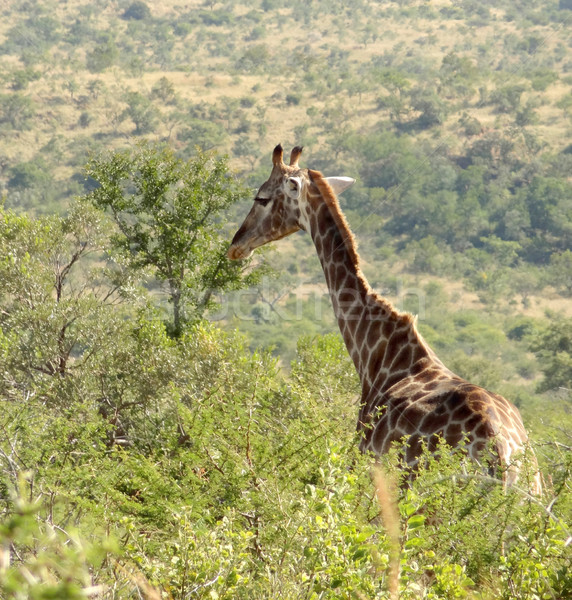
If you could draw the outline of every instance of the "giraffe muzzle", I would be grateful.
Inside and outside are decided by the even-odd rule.
[[[239,260],[247,258],[252,254],[252,250],[235,245],[231,245],[227,253],[227,257],[231,260]]]

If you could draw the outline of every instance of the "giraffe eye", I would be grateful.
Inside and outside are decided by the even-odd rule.
[[[270,198],[262,198],[257,196],[254,200],[257,203],[262,204],[260,205],[265,206],[270,202]]]

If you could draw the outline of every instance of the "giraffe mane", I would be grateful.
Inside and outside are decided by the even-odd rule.
[[[336,195],[324,176],[318,171],[308,169],[308,174],[312,183],[316,185],[332,217],[342,236],[344,244],[357,275],[369,295],[373,297],[375,301],[383,305],[386,310],[400,318],[404,324],[410,324],[416,332],[417,317],[409,313],[398,311],[391,302],[374,291],[365,277],[361,269],[360,262],[360,257],[357,250],[357,242],[344,214],[341,211],[338,199]]]

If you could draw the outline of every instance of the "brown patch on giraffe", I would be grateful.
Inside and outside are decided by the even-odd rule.
[[[479,414],[471,414],[469,418],[465,420],[463,424],[465,428],[468,432],[474,432],[479,425],[483,423],[483,417]]]
[[[383,336],[387,339],[389,339],[393,333],[395,329],[395,326],[391,321],[387,320],[383,322],[382,327],[382,332]]]
[[[411,348],[407,346],[403,346],[396,355],[391,363],[390,370],[401,371],[406,369],[410,366],[411,362]]]
[[[281,212],[283,213],[283,211],[278,210],[277,212],[272,215],[271,225],[273,230],[277,231],[280,227],[281,223],[283,219]]]
[[[506,410],[505,406],[497,404],[495,406],[490,408],[489,410],[496,412],[496,413],[501,421],[505,422],[510,419],[511,419],[509,411]]]
[[[388,429],[386,425],[385,420],[381,419],[377,424],[374,429],[371,437],[374,447],[384,447],[388,433]]]
[[[271,215],[267,215],[263,220],[261,224],[261,229],[267,231],[271,229],[272,225],[272,217]]]
[[[384,366],[388,368],[390,367],[393,360],[403,347],[407,345],[409,341],[409,334],[408,330],[401,330],[396,332],[389,338],[388,342],[384,360]]]
[[[369,362],[367,366],[367,373],[371,381],[374,381],[375,377],[379,371],[382,365],[383,359],[383,355],[380,353],[371,357]]]
[[[372,354],[374,353],[385,354],[387,346],[387,339],[382,334],[381,322],[370,322],[366,319],[363,319],[364,325],[366,329],[366,343],[367,347]],[[367,307],[362,313],[367,316],[368,312]]]
[[[339,265],[336,270],[336,277],[339,284],[341,285],[348,276],[348,272],[345,266],[341,265]],[[351,293],[352,291],[355,298],[356,294],[351,286],[346,286],[346,290],[351,290]]]
[[[442,436],[440,431],[438,431],[429,436],[427,442],[427,447],[429,452],[434,453],[437,449],[440,440]]]
[[[342,329],[342,336],[346,345],[350,345],[350,344],[353,340],[350,330],[346,323],[344,323]]]
[[[406,329],[409,333],[415,321],[415,317],[409,313],[398,313],[395,318],[396,322],[396,328],[401,328]]]
[[[341,306],[348,308],[351,306],[355,305],[356,301],[358,300],[357,293],[350,289],[346,289],[338,294],[338,300]],[[337,269],[334,268],[333,271],[337,276]]]
[[[405,459],[407,463],[413,463],[421,455],[422,451],[422,446],[421,435],[415,434],[410,437],[407,441],[407,449],[405,455]]]
[[[396,428],[403,432],[407,434],[415,433],[418,429],[418,422],[419,414],[417,410],[412,406],[408,406],[402,413],[396,423]]]
[[[462,424],[458,423],[450,423],[446,428],[444,433],[444,437],[450,445],[455,446],[459,444],[463,440],[464,436],[464,430]]]
[[[413,362],[409,370],[410,376],[416,376],[416,380],[422,381],[424,380],[421,375],[424,371],[428,370],[431,364],[430,360],[427,358],[423,358]]]
[[[336,267],[334,264],[330,264],[327,270],[328,275],[329,279],[332,283],[336,281],[335,276],[336,278]]]
[[[395,385],[392,394],[395,398],[406,398],[413,403],[413,395],[419,391],[418,388],[409,376],[402,380],[399,384]]]
[[[318,219],[316,213],[313,213],[309,219],[310,223],[310,227],[312,232],[318,232],[321,234],[316,237],[323,237],[319,229],[318,223]]]
[[[423,359],[427,357],[427,350],[417,343],[412,347],[411,359],[411,363],[414,364]]]
[[[470,450],[471,456],[476,457],[482,454],[484,450],[485,450],[487,446],[488,440],[477,439],[472,432],[469,435],[469,439],[471,447]]]
[[[411,393],[410,391],[408,394],[406,390],[400,390],[400,395],[408,395],[409,397],[412,402],[416,402],[426,397],[427,393],[423,390],[420,390],[416,392]]]
[[[422,421],[419,428],[421,432],[426,433],[437,433],[442,432],[449,422],[449,415],[445,413],[438,414],[435,410],[425,416]]]
[[[462,403],[456,405],[451,415],[451,421],[457,421],[464,422],[471,417],[473,413],[470,409],[465,403],[461,401]]]
[[[465,394],[459,391],[458,387],[453,388],[449,394],[446,398],[445,403],[449,411],[453,411],[459,407],[466,407],[466,399]]]
[[[474,434],[476,438],[489,439],[494,437],[495,433],[490,423],[486,421],[484,421],[474,430]]]
[[[337,264],[345,265],[346,252],[341,241],[340,243],[335,244],[330,256],[332,261]]]
[[[361,318],[358,323],[355,336],[356,342],[361,348],[366,338],[369,331],[369,325],[367,321]],[[363,315],[363,308],[362,313]]]
[[[437,377],[433,378],[435,379],[429,381],[425,381],[425,378],[423,378],[423,390],[428,393],[437,390],[437,388],[441,385],[441,381],[437,379]]]
[[[486,403],[483,399],[482,396],[474,397],[469,396],[466,401],[467,405],[473,412],[478,413],[485,414],[488,408]]]
[[[386,378],[382,385],[382,389],[390,390],[392,386],[393,386],[407,377],[409,373],[402,371],[404,372],[393,373],[389,374]]]
[[[387,413],[388,425],[390,429],[395,429],[397,422],[402,414],[409,404],[406,400],[397,404],[391,404],[389,408]]]
[[[323,249],[322,240],[320,236],[316,236],[314,240],[314,244],[318,254],[319,255],[321,256],[322,254]]]
[[[420,373],[419,380],[425,383],[423,384],[433,382],[441,375],[441,371],[433,367],[430,367],[425,369]]]
[[[359,364],[361,357],[359,351],[354,347],[351,352],[350,355],[351,358],[355,365]]]

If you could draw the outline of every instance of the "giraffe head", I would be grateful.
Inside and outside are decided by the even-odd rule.
[[[247,258],[255,248],[287,236],[301,229],[305,229],[301,208],[306,199],[308,191],[312,185],[310,172],[297,166],[303,147],[296,146],[291,153],[289,166],[283,162],[283,148],[279,145],[274,148],[272,159],[273,168],[269,178],[259,189],[251,209],[243,223],[235,235],[228,251],[228,257],[233,260]],[[353,179],[346,177],[332,177],[326,179],[336,193],[340,193],[354,183]]]

